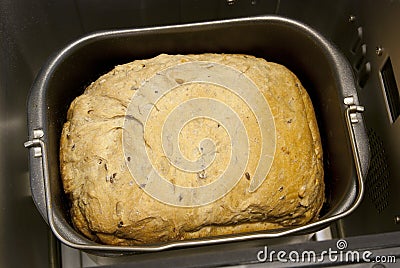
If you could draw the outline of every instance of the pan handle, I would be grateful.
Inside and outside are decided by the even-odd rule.
[[[79,242],[75,242],[69,241],[62,236],[57,228],[56,220],[53,214],[53,206],[51,198],[51,187],[49,171],[47,155],[46,144],[43,140],[44,135],[44,131],[41,129],[34,129],[33,132],[33,139],[29,140],[24,143],[24,147],[33,149],[33,158],[41,158],[41,168],[43,188],[44,188],[40,195],[42,195],[39,198],[43,199],[43,204],[40,205],[40,209],[44,210],[43,215],[47,220],[48,224],[50,227],[54,235],[63,243],[71,247],[79,248],[83,249],[88,248],[90,249],[90,245],[85,245]]]
[[[24,147],[30,149],[33,153],[33,158],[30,159],[31,170],[30,172],[31,180],[32,196],[39,211],[42,215],[46,222],[49,223],[48,212],[47,199],[47,192],[45,186],[48,179],[47,163],[45,162],[46,158],[47,160],[45,147],[41,144],[44,143],[41,139],[45,137],[43,129],[39,128],[33,130],[32,138],[24,143]],[[37,172],[33,173],[32,171],[34,168]],[[39,186],[42,185],[42,187]]]
[[[365,111],[364,107],[360,105],[356,105],[352,96],[344,98],[344,102],[347,106],[346,111],[346,123],[350,136],[351,147],[352,147],[354,161],[358,179],[360,185],[359,186],[363,188],[363,182],[364,182],[361,164],[361,160],[358,152],[355,135],[352,125],[358,123],[359,121],[358,117],[358,113],[361,113]]]
[[[40,144],[40,140],[45,136],[44,131],[40,128],[37,129],[33,129],[31,136],[32,138],[24,143],[24,147],[29,149],[31,152],[29,161],[30,169],[30,176],[32,197],[37,208],[44,220],[48,223],[46,203],[44,184],[44,179],[45,181],[43,170],[45,163],[41,160],[44,152]]]

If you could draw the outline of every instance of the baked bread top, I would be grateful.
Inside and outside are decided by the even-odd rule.
[[[324,200],[322,149],[316,119],[310,98],[296,76],[284,66],[248,55],[225,54],[169,55],[163,54],[151,59],[139,60],[118,66],[92,83],[71,105],[62,132],[60,146],[60,166],[64,189],[71,202],[71,217],[75,228],[88,237],[100,243],[122,245],[138,245],[274,229],[301,225],[317,219]]]

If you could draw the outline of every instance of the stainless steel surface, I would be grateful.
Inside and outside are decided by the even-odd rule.
[[[400,1],[381,0],[378,7],[375,1],[367,1],[356,1],[342,10],[345,16],[355,15],[356,19],[351,23],[337,24],[338,30],[343,33],[343,37],[337,37],[335,41],[350,60],[354,62],[356,55],[349,50],[351,45],[347,40],[353,40],[352,36],[356,35],[357,28],[362,27],[363,31],[361,43],[365,45],[366,51],[364,61],[370,63],[370,74],[364,86],[359,89],[360,100],[366,108],[364,115],[370,138],[372,151],[370,171],[366,181],[366,197],[358,209],[351,215],[340,222],[343,236],[349,236],[396,231],[400,229],[400,225],[393,220],[400,212],[400,204],[399,200],[400,192],[400,166],[397,161],[400,157],[400,122],[398,118],[393,122],[386,103],[386,98],[380,73],[385,62],[390,57],[397,85],[400,86],[400,36],[397,32],[400,25]]]
[[[52,250],[52,236],[32,200],[29,182],[28,167],[28,160],[25,149],[20,146],[27,139],[26,114],[26,101],[30,87],[37,72],[46,59],[52,52],[71,38],[76,37],[76,30],[80,26],[72,21],[66,24],[64,18],[68,17],[73,11],[70,4],[66,2],[49,3],[43,0],[33,1],[23,1],[5,0],[0,2],[0,147],[1,151],[0,158],[0,267],[51,267],[58,266],[58,256]]]
[[[319,30],[329,39],[333,41],[346,56],[353,66],[355,78],[362,83],[358,89],[360,100],[366,108],[364,115],[371,143],[371,161],[370,172],[366,180],[366,196],[358,209],[351,215],[343,220],[339,221],[338,236],[351,236],[396,231],[400,230],[400,225],[394,223],[393,218],[400,212],[400,203],[398,199],[400,195],[400,166],[397,161],[400,157],[400,119],[392,123],[385,101],[385,95],[379,75],[381,69],[387,58],[391,58],[398,88],[400,84],[400,36],[397,32],[400,25],[400,2],[391,0],[380,1],[378,6],[373,0],[341,1],[331,1],[325,2],[310,0],[305,3],[281,0],[278,14],[298,19],[311,25]],[[355,44],[357,38],[359,43]]]

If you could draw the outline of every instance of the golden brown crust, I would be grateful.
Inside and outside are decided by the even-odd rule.
[[[201,55],[163,55],[147,60],[140,60],[119,66],[101,77],[89,86],[83,95],[76,98],[71,105],[62,131],[60,150],[60,167],[65,192],[69,195],[72,204],[71,215],[75,227],[88,237],[106,244],[135,245],[272,229],[305,224],[316,219],[324,201],[324,189],[322,155],[322,149],[317,125],[311,101],[307,93],[296,76],[283,66],[250,56],[243,55],[203,54]],[[192,208],[177,207],[164,204],[147,195],[134,181],[125,163],[122,142],[122,134],[125,114],[132,96],[140,85],[159,71],[176,64],[197,60],[205,60],[228,65],[239,70],[253,81],[261,91],[268,102],[274,119],[276,131],[276,150],[271,168],[265,181],[255,192],[248,192],[249,178],[244,175],[233,190],[220,199],[208,205]],[[250,158],[247,171],[253,175],[259,153],[259,146],[255,138],[250,144]],[[164,173],[176,184],[197,183],[194,178],[183,179],[167,168]],[[199,85],[191,85],[194,93],[201,95],[211,91]],[[246,121],[250,137],[260,135],[252,125],[252,120]],[[153,138],[155,134],[151,132],[145,137],[150,144],[158,143]],[[190,155],[190,143],[183,141],[182,148]],[[224,133],[213,130],[216,137],[223,137]],[[151,157],[155,158],[159,157],[160,152],[154,150]],[[161,160],[155,164],[162,168],[164,164]],[[136,163],[140,166],[140,159],[130,159]],[[203,124],[213,124],[204,120]],[[153,131],[158,131],[155,124]]]

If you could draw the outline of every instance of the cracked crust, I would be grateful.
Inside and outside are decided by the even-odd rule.
[[[92,83],[83,94],[72,102],[62,131],[60,150],[60,167],[65,193],[70,197],[72,221],[76,229],[91,239],[105,244],[126,245],[137,245],[273,229],[302,225],[316,220],[324,201],[324,191],[322,149],[314,111],[309,96],[295,75],[284,66],[247,55],[212,54],[190,55],[163,55],[147,60],[139,60],[119,66]],[[143,82],[151,77],[158,71],[177,64],[196,60],[206,60],[228,65],[239,70],[253,80],[269,103],[276,127],[276,150],[272,166],[265,181],[254,193],[248,192],[249,178],[255,169],[259,147],[257,138],[250,139],[250,156],[247,171],[233,189],[222,198],[208,205],[194,208],[175,207],[163,204],[147,195],[134,181],[125,163],[122,145],[122,135],[125,113],[133,95]],[[224,161],[216,162],[217,167],[203,180],[196,180],[196,176],[183,178],[169,168],[164,161],[158,161],[161,152],[152,149],[150,154],[155,163],[173,183],[194,186],[209,183],[221,167],[217,166]],[[217,138],[226,137],[222,130],[213,130],[214,121],[204,120],[185,129],[188,133],[201,127]],[[182,151],[190,157],[196,157],[189,140],[182,138]],[[194,84],[188,90],[194,94],[206,94],[212,89]],[[150,130],[145,135],[147,147],[156,147],[155,133]],[[249,137],[257,137],[261,134],[247,121]],[[225,145],[221,142],[216,158],[224,157]],[[133,157],[128,159],[140,165],[140,160]],[[214,98],[226,98],[217,94]],[[157,130],[156,123],[153,130]]]

